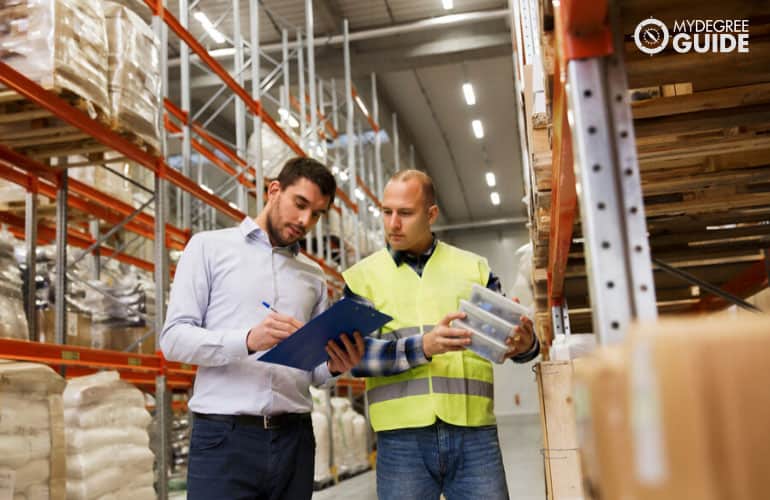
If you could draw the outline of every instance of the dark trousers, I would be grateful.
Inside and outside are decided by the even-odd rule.
[[[194,418],[189,455],[187,494],[189,500],[310,500],[313,487],[315,444],[311,420],[307,420],[272,429],[234,422],[217,421]]]

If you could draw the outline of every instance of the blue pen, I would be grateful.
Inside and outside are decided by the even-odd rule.
[[[273,312],[278,313],[278,311],[273,308],[270,304],[265,301],[262,301],[262,305],[263,305],[268,309]]]

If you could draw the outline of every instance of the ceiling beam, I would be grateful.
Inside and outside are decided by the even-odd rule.
[[[527,224],[529,218],[523,217],[509,217],[507,218],[501,218],[485,220],[465,222],[445,225],[437,225],[432,227],[433,232],[449,232],[465,230],[486,229],[494,227],[509,226],[523,226]]]
[[[447,36],[442,39],[427,41],[396,49],[368,50],[359,46],[351,56],[351,69],[353,79],[366,78],[373,72],[380,74],[411,70],[434,66],[463,63],[470,60],[474,61],[511,55],[510,33],[501,32],[468,35],[464,36]],[[341,78],[345,72],[341,58],[336,54],[316,57],[317,72],[324,78]],[[221,85],[221,79],[212,73],[191,78],[192,88],[211,87]],[[224,65],[229,72],[233,70],[229,63]],[[250,81],[250,73],[243,76],[246,81]]]

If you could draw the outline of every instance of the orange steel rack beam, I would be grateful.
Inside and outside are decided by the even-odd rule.
[[[186,389],[191,387],[195,374],[195,368],[185,364],[169,362],[163,358],[161,354],[149,355],[46,343],[31,342],[20,340],[0,338],[0,358],[5,359],[46,364],[55,369],[66,367],[67,378],[84,375],[106,369],[117,370],[123,379],[132,383],[149,387],[155,387],[155,376],[166,375],[168,386],[174,389]]]

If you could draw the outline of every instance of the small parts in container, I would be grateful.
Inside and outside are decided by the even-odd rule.
[[[496,363],[502,363],[509,348],[505,340],[513,333],[515,325],[506,321],[483,309],[465,300],[461,300],[459,310],[467,315],[464,320],[454,320],[451,326],[465,329],[471,332],[471,343],[467,348],[484,358]]]
[[[531,316],[527,308],[499,294],[479,285],[473,285],[470,300],[471,303],[513,325],[519,325],[521,316]]]

